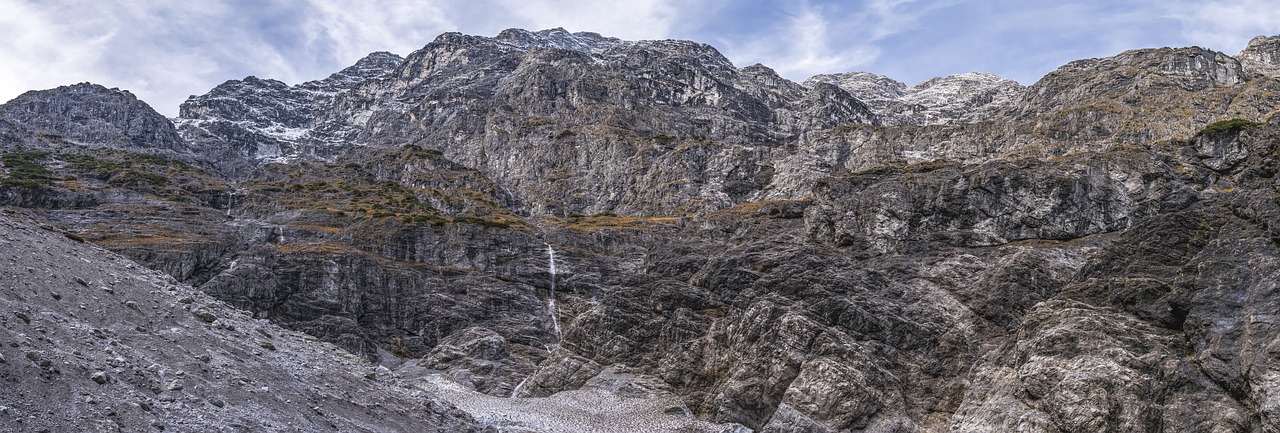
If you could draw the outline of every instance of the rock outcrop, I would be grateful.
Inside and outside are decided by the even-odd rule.
[[[1280,37],[1272,36],[1259,36],[1250,40],[1247,46],[1236,57],[1247,72],[1274,78],[1280,78]]]
[[[1021,99],[1024,87],[1015,81],[987,73],[969,73],[931,79],[910,87],[890,78],[864,72],[818,75],[806,81],[807,86],[825,83],[837,85],[861,101],[866,102],[881,119],[882,123],[898,125],[941,125],[961,123],[973,123],[987,120],[996,113],[1009,108]]]
[[[192,151],[176,131],[172,123],[126,90],[109,89],[97,84],[81,83],[54,89],[27,92],[0,106],[0,117],[29,131],[73,142],[79,145],[120,148],[165,153],[170,152],[193,157]]]
[[[649,426],[690,431],[830,432],[1021,431],[1280,431],[1276,411],[1274,293],[1279,126],[1271,118],[1280,82],[1268,73],[1274,38],[1255,39],[1238,58],[1200,48],[1142,49],[1068,64],[1028,87],[988,74],[960,74],[911,86],[869,73],[832,74],[794,84],[762,64],[737,68],[710,46],[688,41],[628,41],[555,29],[537,32],[510,29],[493,38],[448,33],[403,59],[380,52],[325,80],[293,86],[257,78],[229,82],[184,104],[176,147],[72,133],[112,122],[96,118],[40,123],[39,115],[0,118],[3,203],[40,210],[38,217],[181,279],[247,314],[332,343],[410,379],[411,389],[452,400],[482,423],[537,431],[620,430]],[[203,300],[181,324],[204,330],[237,313]],[[83,386],[114,383],[124,373],[103,369],[84,373]],[[264,355],[294,350],[295,343],[254,337]],[[25,357],[0,346],[0,368]],[[57,98],[73,105],[79,93],[60,88]],[[46,317],[22,309],[17,321]]]
[[[375,80],[390,73],[404,60],[400,56],[386,52],[375,52],[355,64],[324,79],[291,86],[276,80],[253,77],[225,82],[204,95],[191,97],[181,105],[176,122],[184,137],[196,146],[228,148],[233,150],[233,159],[217,165],[214,169],[233,177],[246,173],[244,165],[255,165],[267,162],[286,162],[305,157],[332,160],[336,154],[346,149],[340,138],[353,132],[317,122],[330,107],[338,95],[366,81]]]

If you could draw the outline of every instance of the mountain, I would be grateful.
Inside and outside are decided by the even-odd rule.
[[[87,84],[33,92],[0,107],[0,200],[69,235],[47,234],[9,260],[14,269],[82,269],[74,257],[107,255],[64,238],[85,239],[187,283],[225,316],[262,326],[282,363],[337,347],[387,370],[386,423],[359,424],[370,430],[477,424],[521,431],[925,432],[930,431],[1278,431],[1276,362],[1277,193],[1277,37],[1256,37],[1237,57],[1201,48],[1149,48],[1068,63],[1028,87],[984,72],[935,78],[913,86],[870,73],[828,74],[795,84],[764,65],[735,66],[711,46],[690,41],[626,41],[595,34],[511,29],[492,37],[447,33],[405,57],[377,52],[326,79],[295,85],[252,77],[227,82],[186,101],[171,124],[122,91]],[[184,330],[203,347],[240,347],[189,317],[126,307],[125,327]],[[21,355],[2,347],[0,374],[35,384]],[[442,415],[408,414],[400,402],[425,400]],[[37,296],[10,282],[11,303]],[[46,307],[28,303],[12,307],[30,318]],[[78,390],[97,385],[64,377],[57,381]],[[328,395],[324,388],[292,394],[308,400]],[[254,401],[255,395],[227,396],[223,403]],[[70,321],[44,325],[69,333]]]
[[[29,91],[3,105],[0,118],[31,132],[54,138],[64,139],[82,146],[95,146],[159,152],[179,152],[190,155],[191,151],[169,121],[126,90],[109,89],[87,82],[45,91]]]
[[[1258,36],[1249,41],[1248,45],[1236,57],[1248,72],[1273,78],[1280,76],[1280,71],[1277,67],[1280,63],[1280,38],[1263,36]]]
[[[248,77],[223,83],[204,95],[191,97],[181,105],[178,118],[175,122],[185,138],[194,145],[205,148],[232,148],[230,161],[219,164],[215,169],[228,175],[243,172],[241,165],[253,165],[263,162],[288,162],[303,154],[333,157],[325,151],[334,146],[330,143],[342,132],[318,127],[316,119],[333,101],[337,95],[363,82],[386,75],[404,61],[400,56],[386,52],[371,53],[353,65],[324,79],[290,86],[276,80]]]
[[[821,83],[834,84],[872,107],[885,123],[915,125],[942,125],[956,123],[972,123],[989,119],[996,111],[1009,107],[1022,96],[1024,89],[1018,82],[988,73],[969,73],[931,79],[911,87],[890,78],[864,72],[818,75],[806,80],[806,85],[812,86]]]

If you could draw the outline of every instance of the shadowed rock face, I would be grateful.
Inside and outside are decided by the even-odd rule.
[[[220,165],[207,155],[161,154],[113,140],[82,143],[27,117],[0,118],[5,155],[4,203],[42,209],[39,217],[181,279],[250,314],[314,336],[415,379],[414,387],[452,399],[484,422],[542,431],[604,426],[597,417],[643,414],[636,422],[706,431],[829,432],[1020,431],[1277,431],[1275,299],[1277,127],[1265,117],[1278,106],[1269,38],[1255,39],[1238,58],[1198,48],[1146,49],[1069,63],[1028,88],[989,74],[960,74],[910,86],[867,73],[833,74],[793,84],[761,64],[737,68],[710,46],[687,41],[628,41],[556,29],[537,32],[510,29],[493,38],[448,33],[405,58],[378,52],[327,79],[295,86],[257,78],[229,82],[184,104],[178,130],[191,148],[235,154]],[[547,417],[595,398],[607,410],[578,412],[552,423]],[[101,122],[92,119],[58,124],[72,132]],[[543,408],[515,418],[501,414],[533,406]],[[63,88],[55,99],[75,101],[79,94]]]
[[[173,152],[193,156],[187,144],[176,132],[172,123],[126,90],[110,89],[95,84],[82,83],[48,90],[27,92],[4,104],[0,117],[30,131],[57,135],[64,139],[88,146],[102,146],[156,152]]]

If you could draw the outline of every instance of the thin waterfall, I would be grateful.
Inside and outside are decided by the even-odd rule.
[[[548,257],[548,270],[550,277],[550,282],[547,303],[547,308],[556,338],[557,346],[563,339],[562,331],[558,321],[555,298],[557,273],[555,258],[555,250],[550,244],[546,244],[546,249]],[[513,388],[509,398],[516,398],[521,390],[532,376],[532,374],[526,377]]]
[[[557,272],[555,260],[555,251],[550,244],[546,244],[549,261],[549,271],[551,279],[550,282],[550,290],[553,295],[556,289],[556,276]]]
[[[548,299],[548,310],[551,317],[552,322],[554,330],[557,340],[557,344],[563,341],[563,336],[561,328],[558,322],[557,314],[556,309],[556,304],[554,299]]]
[[[557,340],[556,341],[558,345],[563,340],[563,336],[561,328],[558,322],[555,299],[556,291],[556,286],[557,272],[555,260],[555,251],[550,244],[546,244],[549,261],[550,286],[549,295],[547,302],[548,313],[550,317]]]

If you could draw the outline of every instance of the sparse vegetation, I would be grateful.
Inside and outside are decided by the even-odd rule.
[[[429,223],[434,226],[441,226],[446,224],[450,221],[440,216],[433,214],[408,214],[406,215],[400,215],[399,217],[401,221],[407,224],[422,223]]]
[[[685,217],[673,216],[637,217],[629,216],[619,216],[612,213],[600,213],[590,216],[572,215],[564,219],[553,219],[554,222],[576,230],[585,231],[631,229],[640,229],[659,224],[671,224]]]
[[[355,221],[397,221],[404,224],[426,224],[441,226],[453,223],[475,224],[488,227],[507,228],[519,224],[519,220],[499,215],[487,217],[461,216],[451,219],[431,203],[442,203],[446,208],[479,209],[482,213],[500,208],[482,193],[466,190],[445,191],[437,189],[409,186],[393,181],[364,176],[362,167],[326,166],[318,172],[310,173],[306,172],[321,165],[279,167],[284,171],[247,185],[249,189],[275,196],[280,203],[291,209],[325,210]],[[429,155],[436,152],[408,144],[403,150],[420,155]],[[294,180],[287,183],[278,183],[273,178]]]
[[[0,185],[12,187],[41,188],[51,186],[51,172],[41,164],[48,156],[48,152],[26,151],[5,153],[0,157],[0,161],[8,171],[8,175],[0,181]]]
[[[1228,119],[1212,123],[1208,125],[1197,134],[1197,136],[1212,135],[1218,135],[1228,133],[1235,133],[1244,130],[1252,130],[1264,124],[1239,118]]]
[[[426,149],[420,146],[412,144],[402,146],[401,150],[405,152],[405,156],[409,158],[441,159],[443,158],[443,154],[439,151],[431,149]]]
[[[512,224],[504,220],[494,219],[489,219],[480,217],[464,216],[461,216],[453,218],[453,223],[459,223],[477,225],[485,227],[504,229],[510,228]]]

